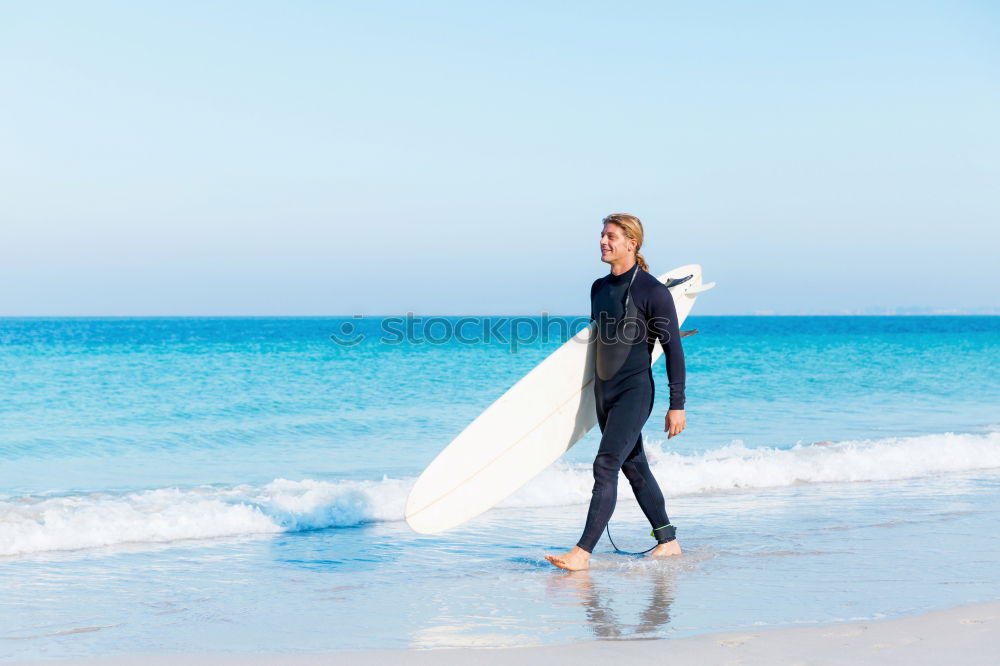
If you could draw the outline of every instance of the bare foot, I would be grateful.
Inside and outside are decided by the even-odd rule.
[[[587,569],[589,567],[590,553],[576,545],[572,550],[565,554],[560,556],[547,554],[543,557],[557,567],[571,571],[578,571]]]
[[[678,541],[679,540],[675,539],[669,542],[657,545],[651,552],[650,557],[665,557],[683,554]]]

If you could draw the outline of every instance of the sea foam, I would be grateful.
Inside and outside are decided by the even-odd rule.
[[[414,480],[384,478],[380,481],[330,481],[277,479],[265,485],[207,486],[156,489],[127,492],[100,492],[3,498],[0,502],[0,555],[14,556],[47,551],[83,549],[130,543],[170,543],[182,540],[356,526],[367,522],[403,520],[406,497]],[[651,442],[645,447],[653,470],[667,496],[779,487],[800,483],[883,481],[1000,467],[1000,430],[983,434],[944,434],[799,445],[789,449],[748,448],[740,441],[696,455],[683,455],[663,450],[663,443]],[[589,465],[557,463],[499,505],[503,507],[539,507],[583,503],[589,501],[592,479]],[[624,497],[631,494],[623,480],[620,492]]]

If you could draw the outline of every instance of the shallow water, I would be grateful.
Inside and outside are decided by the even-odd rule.
[[[579,536],[590,491],[589,463],[598,439],[593,432],[554,467],[492,511],[447,535],[416,536],[400,518],[412,479],[465,424],[558,344],[558,340],[522,345],[515,354],[505,344],[336,344],[328,337],[343,319],[0,320],[0,620],[0,657],[5,660],[153,651],[296,651],[549,643],[591,638],[649,638],[755,627],[873,619],[997,598],[1000,593],[1000,416],[1000,317],[703,317],[690,320],[701,333],[684,341],[688,362],[688,431],[667,443],[655,429],[666,409],[664,389],[643,435],[686,554],[666,562],[615,554],[603,538],[588,574],[553,571],[541,555],[570,547]],[[624,486],[611,529],[617,545],[633,551],[649,547],[648,527]]]

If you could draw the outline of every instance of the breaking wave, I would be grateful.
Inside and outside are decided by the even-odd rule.
[[[83,549],[130,543],[168,543],[182,540],[298,531],[360,525],[367,522],[403,520],[406,497],[414,480],[385,478],[380,481],[329,481],[277,479],[265,485],[209,486],[158,489],[126,492],[101,492],[0,498],[0,555],[14,556],[47,551]],[[657,443],[647,444],[647,456],[667,496],[772,487],[808,483],[884,481],[1000,467],[1000,431],[983,434],[944,434],[798,445],[789,449],[747,448],[740,441],[693,456],[664,451]],[[499,505],[509,507],[540,507],[589,502],[592,479],[589,465],[558,463]],[[623,481],[622,496],[630,494]]]

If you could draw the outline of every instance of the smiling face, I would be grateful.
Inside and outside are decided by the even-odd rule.
[[[601,260],[606,263],[623,265],[629,263],[633,259],[637,245],[636,241],[626,236],[622,227],[608,221],[603,228],[600,241]]]

